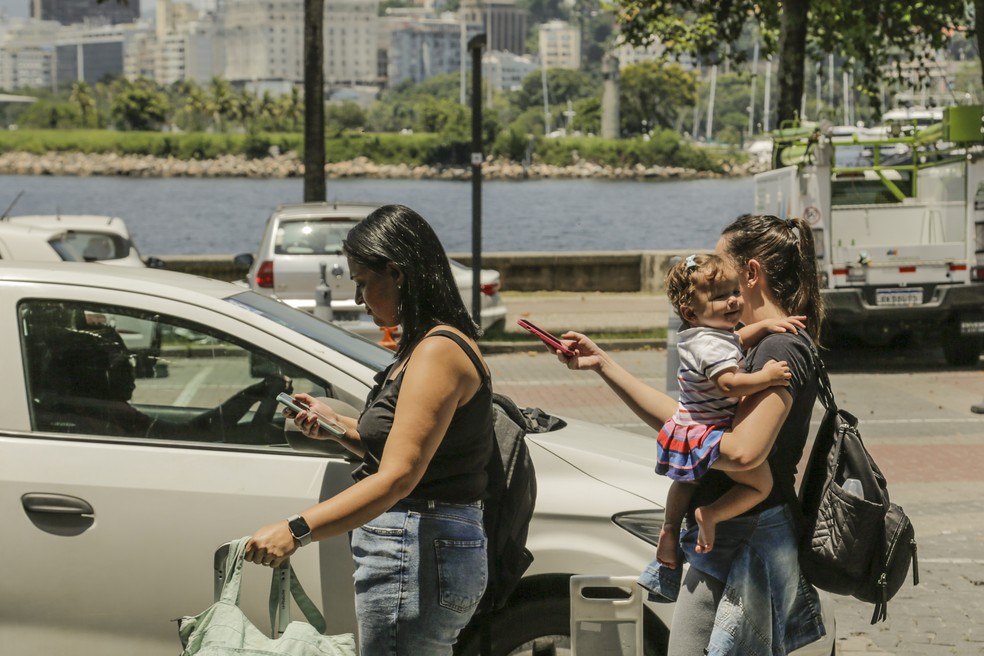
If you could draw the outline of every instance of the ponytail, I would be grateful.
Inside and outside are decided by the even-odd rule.
[[[790,315],[806,315],[807,329],[816,344],[820,344],[822,324],[825,317],[825,310],[819,287],[819,272],[812,229],[802,218],[783,220],[773,215],[754,215],[746,214],[739,217],[723,230],[722,234],[726,239],[728,253],[744,268],[752,258],[760,263],[767,278],[768,288],[775,301]]]

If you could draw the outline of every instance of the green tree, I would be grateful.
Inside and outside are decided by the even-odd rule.
[[[568,100],[575,101],[597,94],[598,84],[590,75],[581,71],[562,69],[547,69],[547,90],[550,107],[565,105]],[[537,71],[529,74],[523,81],[520,88],[515,94],[515,101],[520,110],[524,111],[531,108],[543,108],[543,94],[542,73]]]
[[[643,44],[658,39],[671,53],[690,53],[705,61],[715,61],[727,55],[741,60],[746,53],[737,46],[747,27],[754,25],[767,53],[778,53],[780,61],[778,114],[780,121],[794,118],[798,112],[804,87],[804,69],[808,47],[819,53],[836,53],[849,61],[858,75],[858,85],[876,101],[882,66],[896,58],[906,62],[946,43],[952,27],[966,24],[967,0],[935,0],[931,2],[903,0],[787,0],[782,3],[760,3],[755,0],[612,0],[623,33],[630,43]]]
[[[657,127],[677,129],[679,118],[685,108],[693,106],[696,101],[696,80],[694,74],[687,71],[679,64],[662,61],[647,61],[628,66],[620,72],[620,103],[621,129],[623,134],[641,134]]]
[[[305,104],[301,90],[296,86],[291,89],[290,94],[283,94],[276,99],[273,114],[281,131],[298,132],[303,122]]]
[[[84,81],[78,81],[72,84],[69,101],[76,105],[80,114],[82,127],[91,127],[91,123],[96,119],[96,102],[93,96],[91,87]]]
[[[326,106],[326,124],[336,126],[338,130],[350,130],[362,128],[366,125],[366,112],[357,104],[350,101],[346,101],[341,103],[331,103]]]
[[[123,129],[139,131],[159,130],[168,117],[170,108],[167,95],[152,81],[145,78],[139,78],[132,82],[122,79],[117,81],[117,92],[112,102],[111,113],[118,126]]]
[[[212,121],[218,131],[224,132],[228,121],[236,122],[239,117],[239,106],[233,90],[229,82],[222,77],[216,76],[211,79],[208,90],[209,107],[212,117]]]

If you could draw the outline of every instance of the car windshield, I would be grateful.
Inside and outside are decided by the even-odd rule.
[[[226,298],[228,302],[251,311],[312,339],[376,371],[381,370],[393,362],[393,352],[383,348],[372,342],[352,333],[264,295],[249,291]]]
[[[130,243],[119,235],[98,232],[70,230],[58,238],[51,240],[51,245],[65,261],[98,261],[125,258],[129,253]]]
[[[348,232],[358,222],[346,220],[293,220],[281,222],[277,231],[274,252],[279,255],[304,254],[310,254],[321,255],[342,253],[342,242]]]

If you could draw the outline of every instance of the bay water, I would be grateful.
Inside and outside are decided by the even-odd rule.
[[[752,178],[655,181],[563,180],[511,181],[484,181],[482,185],[482,251],[630,251],[713,247],[723,226],[740,214],[751,211],[754,203]],[[97,214],[123,217],[143,255],[210,255],[255,252],[267,218],[277,204],[303,200],[303,180],[297,179],[73,177],[69,176],[0,176],[0,213],[23,191],[10,214]],[[470,182],[422,180],[357,180],[327,180],[328,200],[404,204],[416,210],[431,223],[449,252],[470,252],[472,248],[472,186]]]

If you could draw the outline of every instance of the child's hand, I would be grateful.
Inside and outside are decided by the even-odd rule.
[[[791,375],[787,362],[783,361],[770,360],[764,366],[762,370],[768,378],[772,386],[788,386]]]
[[[805,322],[808,317],[800,315],[785,317],[766,321],[766,327],[769,332],[776,333],[784,333],[788,332],[794,334],[798,334],[798,330],[807,328]]]

